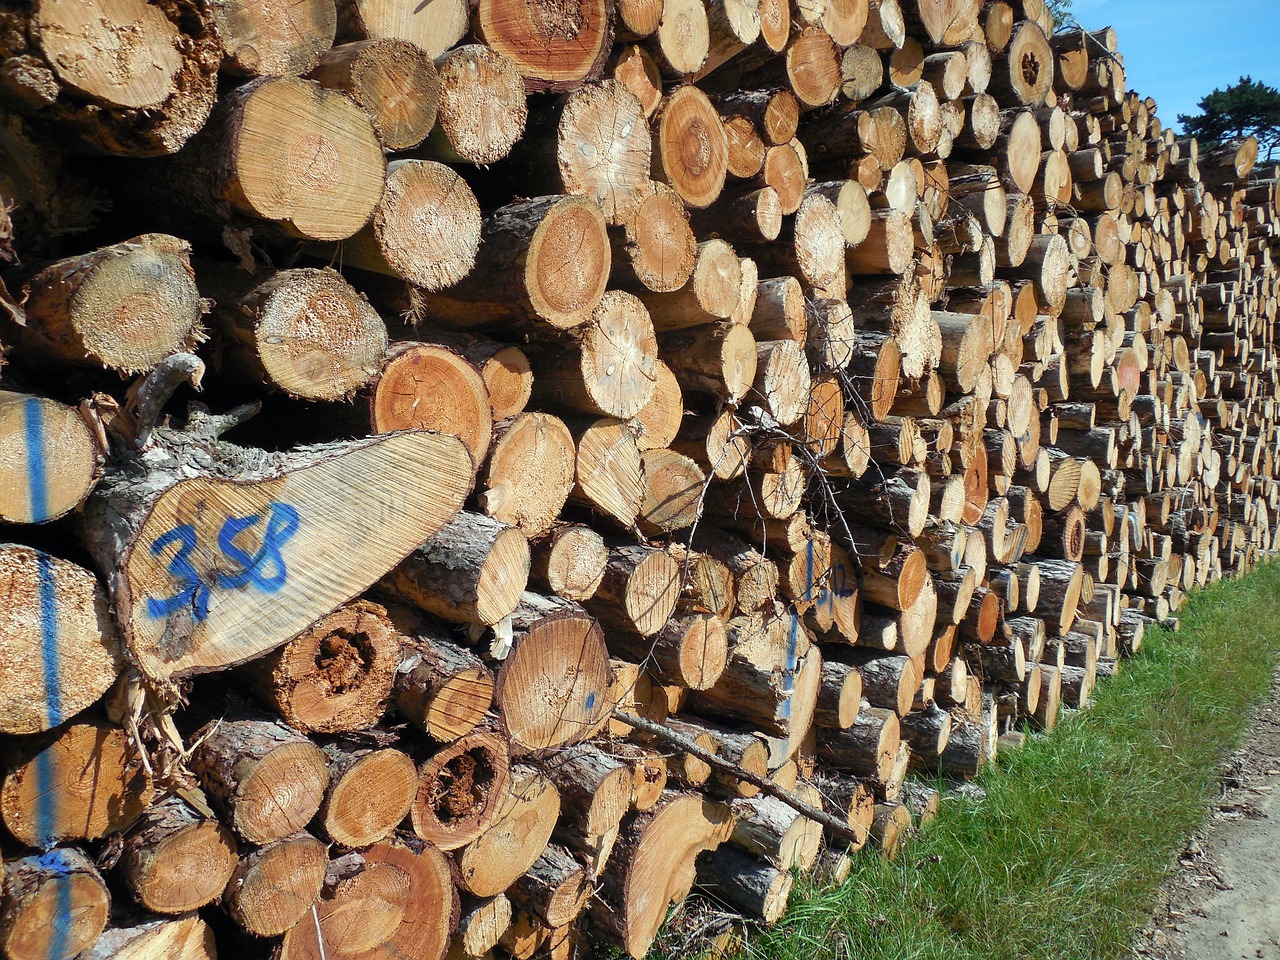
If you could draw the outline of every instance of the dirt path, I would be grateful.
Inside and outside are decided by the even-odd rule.
[[[1192,839],[1180,857],[1182,871],[1166,886],[1151,925],[1138,939],[1134,956],[1156,960],[1280,960],[1280,674],[1276,675],[1269,701],[1260,709],[1241,749],[1234,754],[1222,777],[1223,792],[1202,832]]]

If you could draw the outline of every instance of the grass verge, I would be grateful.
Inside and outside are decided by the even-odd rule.
[[[1221,583],[1195,594],[1183,609],[1181,632],[1150,631],[1138,656],[1124,664],[1118,676],[1098,689],[1094,709],[1065,718],[1049,736],[1034,738],[1024,750],[1007,752],[980,779],[988,798],[976,808],[956,799],[944,803],[943,813],[890,864],[868,850],[858,857],[852,876],[839,888],[822,890],[799,884],[789,913],[775,929],[751,935],[747,949],[752,960],[812,960],[818,958],[965,960],[1011,960],[1127,957],[1136,930],[1146,921],[1153,898],[1187,836],[1201,823],[1217,783],[1219,761],[1238,740],[1251,702],[1266,693],[1280,647],[1280,565],[1270,564],[1239,581]]]

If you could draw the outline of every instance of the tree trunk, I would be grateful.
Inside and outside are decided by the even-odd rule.
[[[143,672],[154,680],[228,667],[270,651],[377,580],[456,514],[473,481],[470,459],[458,439],[420,431],[276,454],[236,447],[197,435],[161,430],[147,450],[118,457],[83,513],[83,538],[108,578],[126,644]],[[374,541],[365,535],[375,517],[385,533]],[[418,481],[423,475],[436,478],[428,488]],[[248,537],[261,538],[258,547],[245,543]]]
[[[386,710],[400,660],[401,638],[387,617],[385,609],[362,599],[347,605],[322,618],[285,645],[242,669],[258,699],[278,712],[290,726],[305,732],[332,733],[364,729],[376,725]]]
[[[23,314],[17,326],[22,349],[53,362],[92,367],[109,367],[127,375],[148,371],[170,354],[193,349],[205,339],[200,320],[208,305],[200,299],[190,261],[190,245],[176,237],[151,233],[51,264],[30,278],[24,287]]]
[[[252,719],[219,719],[208,724],[190,739],[194,746],[189,764],[212,802],[236,833],[250,843],[263,844],[292,835],[307,825],[320,807],[329,778],[328,761],[322,750],[305,737],[276,721]]]

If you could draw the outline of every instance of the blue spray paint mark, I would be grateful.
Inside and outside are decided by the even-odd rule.
[[[37,551],[38,588],[40,604],[41,644],[47,724],[52,729],[64,721],[60,692],[57,610],[53,558],[47,554]],[[46,955],[50,957],[62,957],[68,953],[72,927],[72,896],[69,865],[61,851],[51,850],[37,858],[41,865],[56,872],[56,903]],[[37,843],[41,846],[51,845],[57,841],[57,794],[51,749],[45,749],[35,756],[35,767],[37,795]],[[33,469],[32,476],[33,502],[37,488]]]
[[[28,481],[31,514],[33,522],[42,522],[48,518],[47,486],[43,438],[43,409],[39,400],[32,397],[24,403],[25,435],[27,453]]]
[[[36,551],[40,606],[41,643],[47,716],[47,723],[50,728],[60,725],[64,719],[60,697],[57,610],[53,563],[53,558],[42,552]]]
[[[592,692],[586,697],[585,706],[588,711],[594,708],[597,698],[596,693]]]
[[[791,624],[786,661],[784,665],[783,682],[783,693],[785,698],[780,710],[781,716],[785,719],[789,719],[791,715],[791,699],[794,687],[794,678],[796,670],[800,623],[799,616],[793,612],[790,616]]]
[[[56,905],[45,956],[52,958],[61,958],[69,953],[69,946],[73,928],[72,909],[71,867],[62,851],[53,850],[39,856],[36,861],[44,868],[52,871],[58,876],[52,881],[56,886]]]
[[[277,592],[287,583],[288,571],[281,550],[296,533],[300,525],[300,517],[296,508],[286,503],[271,503],[261,546],[251,554],[236,544],[236,537],[262,521],[262,514],[227,518],[222,524],[217,539],[219,549],[226,558],[241,568],[239,572],[232,574],[216,572],[206,579],[191,561],[198,546],[198,535],[193,524],[178,525],[165,532],[151,544],[151,553],[158,557],[171,545],[177,544],[178,548],[169,561],[168,570],[179,589],[167,598],[150,597],[147,601],[147,613],[155,619],[189,607],[196,623],[208,618],[212,588],[238,589],[251,584],[267,594]]]

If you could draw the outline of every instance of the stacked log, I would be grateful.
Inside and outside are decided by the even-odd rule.
[[[668,910],[696,889],[766,923],[784,911],[797,870],[841,872],[845,851],[871,842],[890,857],[938,799],[906,781],[910,770],[972,778],[1019,726],[1052,727],[1199,586],[1246,571],[1276,550],[1280,169],[1259,169],[1253,140],[1206,147],[1174,135],[1127,83],[1112,34],[1057,33],[1040,0],[799,4],[763,0],[535,4],[517,14],[494,1],[187,2],[27,0],[0,20],[0,524],[0,718],[5,855],[0,952],[31,957],[567,957],[600,940],[645,956]]]

